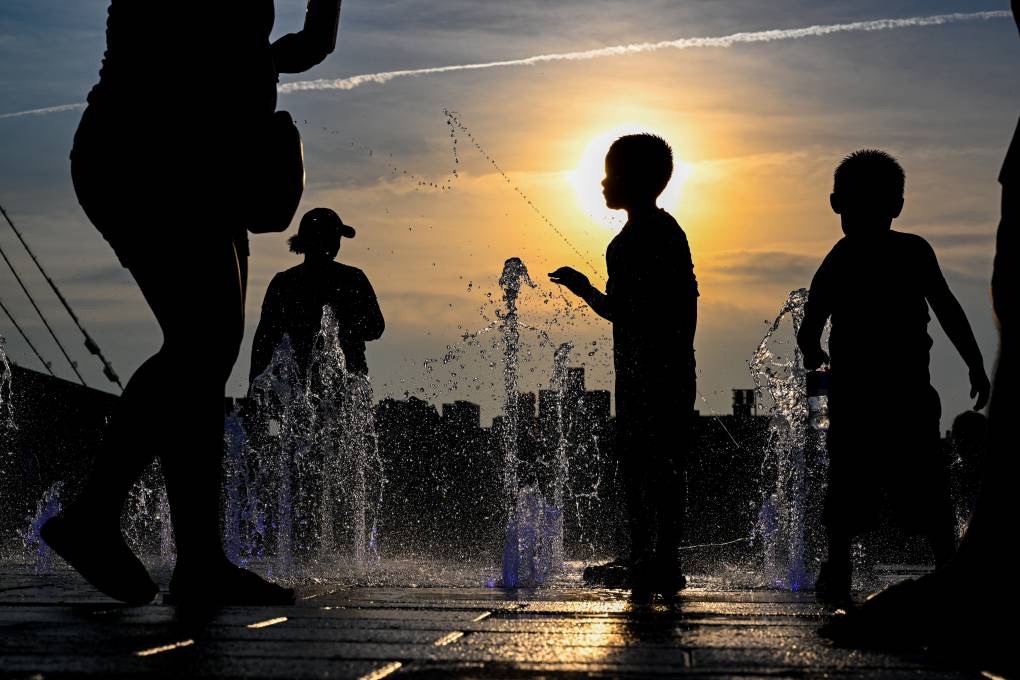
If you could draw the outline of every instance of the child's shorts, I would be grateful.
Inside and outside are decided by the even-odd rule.
[[[869,407],[858,409],[843,408],[833,413],[827,439],[829,458],[828,486],[825,499],[824,520],[829,529],[852,536],[875,528],[884,512],[888,513],[894,524],[908,533],[926,533],[954,520],[948,478],[948,454],[942,446],[940,427],[941,409],[937,392],[930,386],[915,393],[917,400],[895,409],[888,409],[875,401]]]

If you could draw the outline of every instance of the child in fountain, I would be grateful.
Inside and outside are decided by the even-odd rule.
[[[811,371],[830,363],[830,357],[820,346],[826,320],[832,319],[829,346],[831,353],[828,432],[829,478],[823,515],[828,540],[828,556],[817,578],[816,592],[822,600],[843,601],[849,597],[852,575],[850,545],[854,537],[874,527],[884,506],[903,530],[925,535],[938,565],[946,564],[955,551],[955,519],[949,491],[948,464],[940,444],[940,397],[930,383],[929,354],[933,342],[927,331],[929,306],[970,370],[971,397],[977,397],[976,411],[984,407],[990,392],[983,359],[964,311],[947,284],[933,249],[921,236],[890,229],[904,206],[905,173],[894,157],[877,150],[860,150],[845,158],[835,172],[831,208],[839,215],[844,235],[824,259],[812,281],[804,318],[797,337],[806,368]]]
[[[596,313],[613,323],[616,413],[616,445],[626,489],[631,550],[626,577],[636,598],[660,594],[670,597],[686,584],[678,561],[685,503],[685,461],[690,440],[695,390],[694,349],[698,291],[688,239],[673,217],[655,205],[673,172],[672,150],[662,138],[649,134],[623,136],[612,144],[606,157],[603,192],[608,208],[627,210],[628,221],[609,246],[606,255],[608,278],[605,294],[594,288],[584,274],[565,266],[550,274],[550,279],[582,298]]]

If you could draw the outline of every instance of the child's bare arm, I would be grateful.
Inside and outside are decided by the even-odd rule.
[[[611,322],[613,319],[609,297],[591,285],[587,290],[582,292],[581,297],[591,308],[597,315]]]
[[[813,370],[830,361],[828,354],[821,348],[821,337],[826,323],[831,313],[831,307],[828,290],[829,268],[827,257],[817,271],[812,281],[807,302],[805,308],[805,315],[797,334],[798,345],[804,356],[804,366],[809,370]]]
[[[969,369],[971,385],[971,398],[976,397],[975,411],[982,409],[987,402],[990,391],[990,384],[984,366],[983,357],[963,308],[951,290],[940,268],[931,246],[925,243],[925,258],[929,261],[926,269],[925,296],[937,319]]]
[[[585,275],[570,267],[562,267],[549,274],[550,281],[564,286],[584,301],[600,316],[612,322],[613,318],[609,297],[594,287]]]

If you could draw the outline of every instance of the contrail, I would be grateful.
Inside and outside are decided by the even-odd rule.
[[[723,36],[685,38],[666,41],[611,46],[581,51],[544,54],[515,59],[414,69],[399,70],[359,75],[341,79],[323,79],[292,82],[281,84],[278,89],[283,94],[305,91],[350,90],[366,84],[384,84],[396,79],[457,72],[509,67],[528,66],[559,61],[581,61],[664,50],[681,50],[697,48],[724,48],[739,44],[761,43],[824,36],[840,33],[882,31],[903,28],[933,26],[964,22],[1011,18],[1011,12],[1004,10],[967,13],[955,13],[895,19],[885,19],[836,24],[816,25],[802,28],[741,32]],[[1,114],[0,119],[54,113],[82,108],[85,104],[67,104],[58,106]]]
[[[66,104],[42,108],[33,109],[10,113],[0,114],[0,120],[10,118],[29,116],[37,116],[76,110],[81,110],[85,108],[86,103],[76,103],[72,104]]]
[[[819,25],[794,29],[775,29],[762,31],[734,33],[726,36],[685,38],[667,41],[612,46],[582,51],[546,54],[517,59],[365,74],[336,80],[324,79],[288,83],[278,86],[281,93],[315,90],[350,90],[368,83],[383,84],[395,79],[453,72],[533,65],[562,61],[580,61],[670,49],[679,50],[710,47],[729,47],[736,44],[769,42],[821,36],[837,33],[878,31],[910,27],[918,27],[1011,17],[1010,11],[985,11],[972,13],[957,13],[898,19],[887,19],[828,25]]]

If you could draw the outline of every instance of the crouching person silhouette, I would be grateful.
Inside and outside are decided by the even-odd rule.
[[[929,542],[937,565],[946,564],[955,553],[955,519],[948,480],[948,461],[940,443],[940,397],[929,381],[929,352],[933,342],[928,334],[929,306],[970,370],[971,396],[977,398],[975,409],[984,408],[990,391],[983,358],[965,314],[945,280],[933,249],[921,236],[892,230],[892,221],[900,215],[904,202],[905,175],[898,162],[884,151],[860,150],[844,159],[835,172],[831,204],[845,235],[824,259],[812,281],[805,316],[798,334],[805,365],[810,371],[830,362],[830,357],[819,344],[826,321],[831,319],[831,377],[829,378],[829,478],[823,517],[828,539],[828,556],[820,571],[815,592],[824,601],[843,602],[850,598],[852,538],[875,526],[881,509],[888,508],[895,522],[906,531],[923,534]]]
[[[289,240],[290,251],[304,256],[304,262],[275,275],[268,286],[253,344],[250,377],[252,383],[265,370],[284,335],[289,336],[297,365],[304,379],[322,321],[324,307],[330,306],[337,323],[338,339],[345,358],[347,373],[363,376],[369,373],[365,353],[366,342],[380,338],[386,326],[372,284],[362,270],[335,261],[341,246],[341,237],[353,238],[357,232],[329,208],[316,208],[305,214],[300,223],[298,233]]]
[[[550,274],[550,279],[567,287],[613,324],[617,443],[626,492],[631,551],[627,572],[633,598],[640,600],[658,593],[669,598],[686,585],[678,559],[685,506],[685,460],[690,444],[695,388],[694,342],[698,291],[687,236],[671,215],[656,206],[656,200],[666,186],[673,171],[672,152],[665,140],[650,134],[626,135],[613,143],[606,157],[603,191],[607,207],[627,210],[628,222],[610,244],[606,255],[608,278],[605,294],[593,287],[584,274],[565,266]]]
[[[83,210],[133,276],[162,331],[162,347],[131,376],[81,496],[41,528],[41,537],[97,589],[129,604],[143,604],[155,598],[158,588],[119,530],[123,505],[134,483],[155,458],[159,458],[166,481],[177,554],[167,600],[203,606],[284,604],[293,602],[294,593],[230,563],[223,550],[220,531],[225,386],[238,354],[243,334],[248,251],[246,233],[286,229],[303,188],[299,137],[287,113],[275,111],[278,73],[303,71],[322,61],[334,48],[340,8],[340,0],[310,0],[303,31],[269,42],[274,20],[273,0],[203,4],[200,14],[178,4],[112,0],[109,8],[106,49],[98,83],[91,92],[71,149],[71,177]]]

